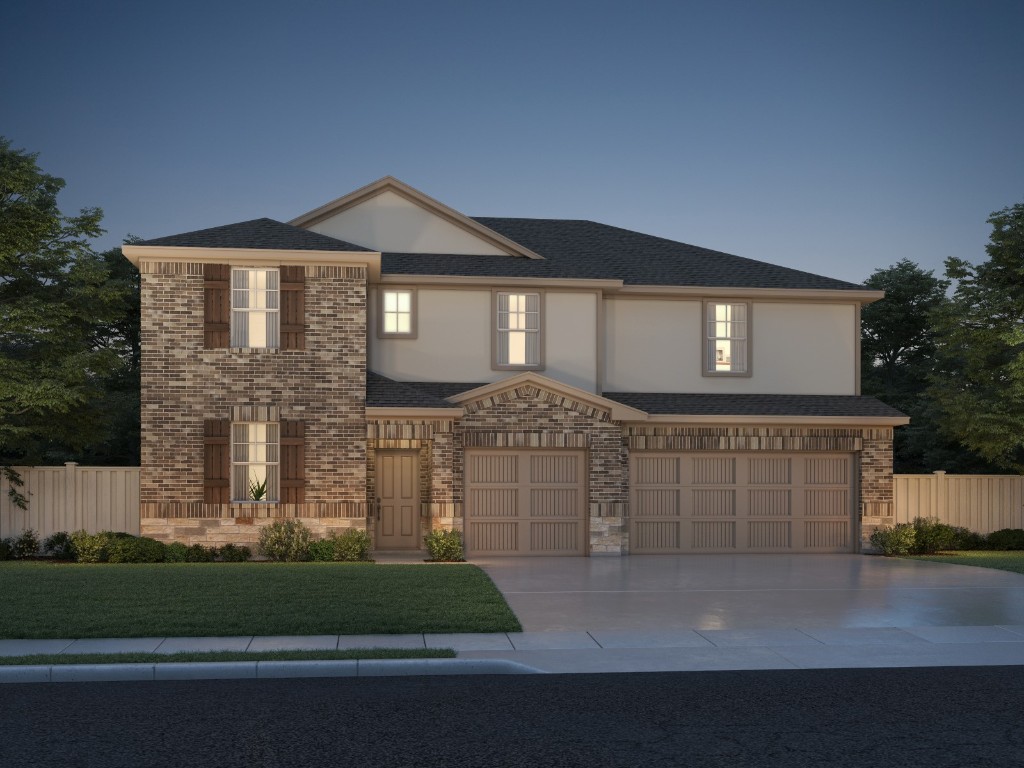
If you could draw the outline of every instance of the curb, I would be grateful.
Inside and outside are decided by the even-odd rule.
[[[0,666],[0,684],[23,683],[113,682],[235,679],[264,679],[452,675],[481,675],[544,674],[541,670],[516,662],[498,659],[399,659],[395,660],[354,660],[223,662],[25,666]]]

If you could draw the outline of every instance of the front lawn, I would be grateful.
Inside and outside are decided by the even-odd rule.
[[[1024,551],[959,551],[933,555],[925,555],[913,556],[908,559],[921,560],[998,569],[1024,574]]]
[[[62,638],[338,634],[382,634],[521,631],[520,624],[488,576],[473,565],[390,565],[347,563],[238,563],[125,565],[28,562],[0,562],[0,638]]]

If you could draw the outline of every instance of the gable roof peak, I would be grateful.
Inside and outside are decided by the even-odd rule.
[[[543,260],[542,256],[478,221],[448,206],[418,190],[393,176],[388,175],[293,219],[287,223],[293,226],[307,228],[386,192],[391,192],[444,220],[487,242],[512,256]]]

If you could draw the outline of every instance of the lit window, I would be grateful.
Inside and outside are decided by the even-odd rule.
[[[706,312],[707,330],[706,332],[707,354],[706,373],[723,373],[744,374],[748,372],[748,306],[744,303],[722,303],[708,302]]]
[[[232,423],[232,498],[236,501],[257,501],[271,502],[279,500],[279,425],[275,422]]]
[[[381,331],[385,335],[402,335],[411,336],[413,332],[413,292],[409,290],[393,290],[389,289],[382,291]]]
[[[540,365],[540,295],[536,293],[497,293],[497,348],[496,361],[499,366],[512,366],[535,367]]]
[[[232,269],[231,328],[231,348],[278,348],[280,344],[279,289],[279,271],[275,269]]]

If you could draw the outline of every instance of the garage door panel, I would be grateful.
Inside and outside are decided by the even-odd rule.
[[[467,532],[467,550],[473,554],[512,555],[572,555],[585,553],[587,499],[586,488],[586,454],[582,451],[552,450],[474,449],[467,452],[465,481]]]
[[[479,484],[501,484],[516,483],[518,479],[519,468],[519,454],[493,454],[469,454],[467,458],[466,474],[468,483]]]
[[[696,550],[736,550],[736,523],[732,521],[727,522],[709,521],[695,521],[691,523],[692,529],[692,547]]]
[[[682,459],[678,457],[671,457],[659,456],[653,457],[637,456],[634,464],[636,477],[635,482],[645,485],[678,485],[681,481],[681,467]]]
[[[674,489],[643,489],[636,492],[637,517],[678,517],[680,513],[680,502],[681,490],[673,488]]]
[[[546,523],[530,522],[530,547],[532,552],[537,553],[543,552],[550,554],[568,554],[575,553],[578,547],[578,541],[581,526],[580,522]]]
[[[692,516],[697,517],[712,516],[710,517],[736,516],[736,491],[731,489],[726,490],[720,489],[693,489],[692,494]]]
[[[713,457],[711,458],[693,458],[692,463],[692,482],[696,485],[719,485],[734,484],[736,480],[736,458],[725,458]]]
[[[474,549],[481,552],[496,554],[516,554],[519,548],[518,533],[519,525],[515,522],[472,522],[469,527]]]
[[[767,454],[761,453],[707,454],[681,452],[631,456],[630,471],[631,499],[630,516],[631,552],[850,552],[853,543],[856,458],[849,454]]]
[[[645,551],[660,551],[673,552],[678,550],[681,545],[680,531],[681,522],[660,522],[638,521],[635,526],[632,547]]]
[[[792,515],[792,494],[791,490],[769,489],[750,489],[748,493],[749,503],[749,515],[756,517],[775,517]]]
[[[752,521],[748,524],[748,539],[747,544],[749,548],[763,550],[789,550],[792,546],[792,524],[787,521]]]

